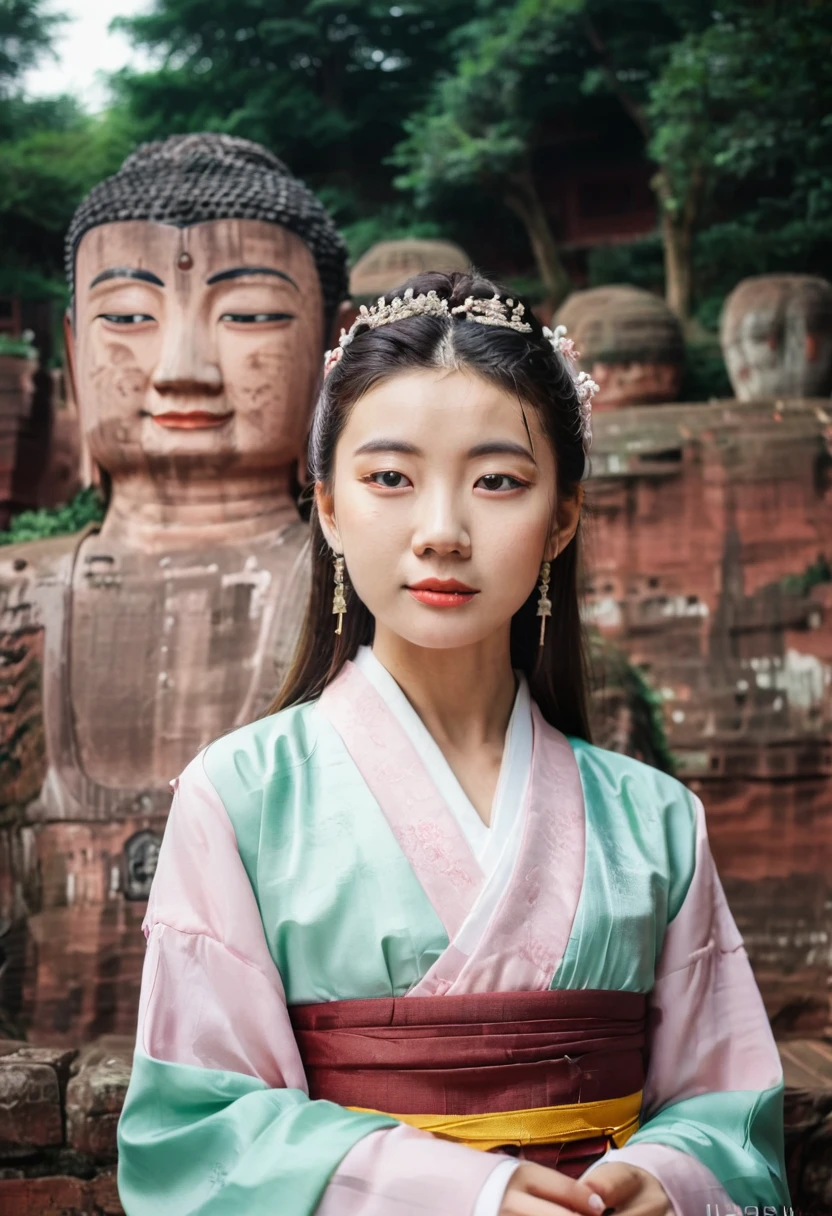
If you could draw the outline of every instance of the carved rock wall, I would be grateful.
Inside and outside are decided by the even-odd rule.
[[[715,857],[776,1029],[786,1032],[820,1031],[828,1024],[832,895],[832,416],[829,401],[790,401],[637,407],[597,417],[590,486],[589,616],[646,674],[662,699],[666,726],[680,775],[704,800]]]
[[[70,500],[80,487],[80,439],[77,415],[74,409],[62,403],[63,381],[60,373],[39,370],[36,361],[8,355],[0,355],[0,530],[6,529],[11,516],[22,510],[62,504]]]
[[[34,394],[34,380],[36,365],[33,361],[8,355],[0,355],[0,529],[5,528],[15,501],[15,485],[22,434],[30,419]]]

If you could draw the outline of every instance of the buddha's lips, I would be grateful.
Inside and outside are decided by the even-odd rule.
[[[176,412],[173,411],[150,415],[155,423],[168,429],[176,429],[189,430],[217,428],[225,424],[233,415],[233,411],[217,414],[207,411],[198,411]]]

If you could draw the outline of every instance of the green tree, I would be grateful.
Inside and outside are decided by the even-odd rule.
[[[31,297],[64,296],[63,240],[75,208],[91,186],[116,169],[135,141],[129,121],[118,108],[93,117],[84,113],[70,97],[28,102],[17,98],[11,108],[15,135],[0,142],[0,245],[5,251],[0,274],[0,292]]]
[[[708,19],[706,0],[632,0],[625,6],[617,0],[516,0],[511,4],[485,2],[458,35],[454,73],[439,81],[427,106],[406,124],[408,135],[394,155],[404,171],[398,182],[423,206],[434,204],[455,188],[488,190],[523,221],[540,276],[556,305],[568,292],[569,284],[558,247],[550,206],[542,204],[538,173],[547,157],[569,154],[563,130],[617,124],[613,107],[629,122],[636,150],[645,148],[651,136],[647,107],[652,83],[675,42]]]
[[[698,260],[704,290],[710,277],[718,299],[730,285],[718,271],[725,268],[734,280],[747,273],[781,269],[810,269],[818,248],[832,249],[832,7],[814,0],[789,0],[789,4],[727,0],[705,28],[685,35],[673,48],[651,91],[646,111],[651,135],[648,148],[658,165],[668,298],[680,315],[686,316],[693,289],[692,277]],[[702,229],[699,236],[699,259],[694,248],[697,228]]]
[[[582,81],[584,93],[601,92],[616,99],[637,130],[656,167],[652,182],[657,201],[664,262],[665,298],[687,329],[689,324],[692,286],[691,258],[692,234],[701,215],[705,181],[704,168],[707,160],[708,112],[707,92],[697,90],[703,80],[691,79],[685,93],[690,125],[689,137],[683,149],[655,132],[657,115],[652,106],[655,88],[681,45],[690,42],[707,27],[714,13],[708,0],[645,0],[638,6],[640,22],[631,22],[632,11],[607,0],[584,0],[580,22],[595,56],[595,62]],[[688,164],[686,174],[674,177],[666,157]]]
[[[569,281],[534,172],[534,158],[545,140],[544,119],[564,100],[569,84],[576,85],[575,69],[569,64],[571,45],[565,25],[546,0],[521,0],[513,5],[482,11],[458,32],[457,55],[453,73],[438,81],[425,108],[404,123],[407,136],[395,151],[394,162],[405,171],[396,182],[401,188],[412,191],[420,208],[442,203],[455,190],[473,197],[483,192],[495,196],[518,217],[525,228],[540,278],[555,304],[568,294]]]
[[[747,249],[746,263],[763,269],[787,247],[791,258],[802,245],[804,259],[828,238],[832,125],[830,97],[832,5],[813,0],[725,0],[716,10],[709,0],[545,0],[515,0],[511,3],[481,1],[475,16],[459,31],[454,71],[437,82],[426,108],[412,117],[395,158],[405,171],[399,180],[423,208],[436,208],[455,189],[489,191],[522,218],[540,275],[557,301],[569,288],[557,245],[557,213],[540,203],[539,170],[548,156],[568,155],[569,147],[553,127],[612,126],[612,112],[591,103],[615,103],[654,165],[667,302],[688,326],[695,294],[694,273],[707,260],[695,246],[704,230],[729,255],[741,245]]]
[[[160,59],[160,68],[141,74],[124,71],[114,83],[145,139],[184,130],[219,130],[260,141],[282,156],[297,174],[311,183],[343,223],[357,222],[394,199],[391,168],[385,162],[401,133],[405,116],[425,101],[435,72],[450,62],[452,35],[469,10],[469,0],[353,0],[157,0],[150,14],[118,21],[137,45],[151,49]]]
[[[86,117],[71,98],[28,99],[22,94],[22,74],[52,49],[53,37],[65,18],[50,12],[43,0],[0,0],[0,245],[4,252],[0,276],[0,292],[36,296],[60,292],[63,280],[62,237],[80,195],[92,183],[101,164],[100,145],[95,123]],[[97,127],[108,126],[104,120]]]
[[[36,63],[43,54],[51,50],[55,31],[66,18],[49,12],[44,0],[0,0],[0,102],[7,100],[15,91],[23,74]]]
[[[30,542],[78,532],[89,524],[102,522],[105,512],[105,505],[97,490],[93,487],[85,487],[69,503],[59,507],[23,511],[11,520],[8,530],[0,532],[0,546]]]

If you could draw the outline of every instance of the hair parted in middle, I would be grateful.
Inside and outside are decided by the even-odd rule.
[[[524,300],[524,329],[475,323],[466,312],[452,313],[470,298],[492,300],[495,295],[516,305],[518,295],[474,273],[432,273],[417,275],[383,297],[379,304],[390,304],[411,288],[414,297],[432,292],[449,305],[446,311],[407,316],[381,326],[362,325],[360,316],[337,360],[330,363],[315,409],[309,443],[309,472],[313,479],[331,487],[337,443],[355,404],[374,387],[399,374],[432,369],[465,370],[476,374],[517,398],[522,409],[534,409],[554,454],[559,500],[574,499],[585,471],[585,411],[571,366],[552,344],[550,335]],[[536,587],[511,622],[511,662],[527,676],[532,695],[545,719],[565,733],[590,740],[584,634],[579,610],[580,526],[574,538],[552,563],[550,590],[552,609],[544,645],[540,647]],[[317,698],[362,645],[373,644],[374,619],[346,579],[347,610],[341,635],[334,633],[332,613],[332,557],[314,507],[311,517],[312,582],[309,606],[294,662],[269,713]]]

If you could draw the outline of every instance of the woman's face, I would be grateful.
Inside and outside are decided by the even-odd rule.
[[[553,453],[534,409],[521,406],[517,398],[471,372],[438,369],[406,373],[385,381],[357,401],[337,445],[331,489],[317,485],[318,507],[325,535],[335,551],[344,553],[349,581],[376,621],[376,629],[386,629],[416,647],[453,648],[475,644],[495,634],[508,631],[512,615],[523,605],[538,581],[541,561],[553,558],[573,537],[579,519],[580,499],[562,504],[555,521],[556,473]]]

